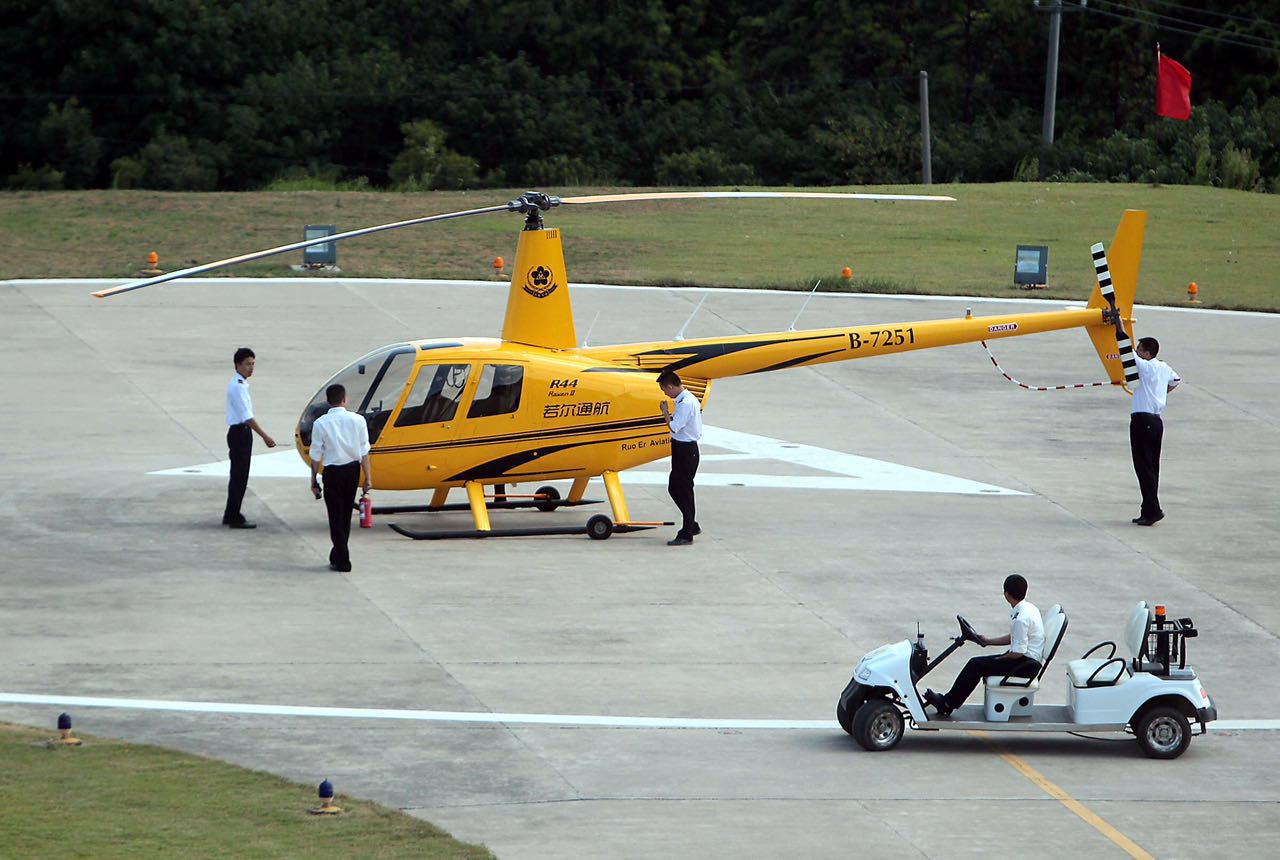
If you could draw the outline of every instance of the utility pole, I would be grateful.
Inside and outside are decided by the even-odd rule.
[[[931,147],[928,94],[928,76],[927,71],[921,70],[919,74],[919,94],[922,144],[922,181],[924,185],[931,185]]]
[[[1062,4],[1061,0],[1054,0],[1049,9],[1050,15],[1048,50],[1042,131],[1042,144],[1047,149],[1053,145],[1056,104],[1056,93],[1060,35]]]
[[[1042,143],[1038,174],[1040,181],[1044,180],[1046,173],[1045,157],[1053,146],[1056,108],[1056,94],[1059,58],[1059,48],[1061,25],[1061,18],[1064,8],[1062,0],[1054,0],[1046,5],[1041,5],[1041,0],[1033,0],[1033,5],[1036,11],[1050,13],[1050,18],[1043,118],[1042,127]],[[1084,11],[1089,0],[1079,0],[1078,4],[1066,8],[1070,11]]]

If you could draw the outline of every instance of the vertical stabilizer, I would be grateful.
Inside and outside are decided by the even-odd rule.
[[[1088,326],[1088,333],[1113,384],[1126,385],[1137,379],[1136,364],[1132,348],[1133,326],[1132,314],[1145,230],[1146,211],[1126,209],[1108,250],[1100,242],[1092,247],[1097,283],[1092,293],[1087,307],[1103,309],[1108,319],[1103,324]]]
[[[502,333],[503,340],[553,349],[573,349],[577,345],[559,229],[526,229],[520,233]]]

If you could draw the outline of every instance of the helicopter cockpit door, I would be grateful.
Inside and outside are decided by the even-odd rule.
[[[524,448],[537,445],[536,435],[541,422],[530,420],[529,399],[524,392],[526,368],[518,363],[485,363],[475,365],[473,372],[477,374],[476,382],[460,413],[461,435],[471,443],[469,467],[465,471],[469,478],[478,479],[505,477],[510,468],[523,461]]]
[[[470,365],[466,363],[423,364],[419,369],[401,409],[394,422],[394,428],[420,428],[431,425],[433,434],[439,432],[450,437],[457,435],[443,432],[452,429],[470,373]]]
[[[401,407],[386,427],[378,446],[378,458],[375,463],[375,478],[380,486],[389,489],[412,489],[442,478],[452,470],[458,456],[457,443],[462,434],[461,411],[464,394],[473,376],[470,362],[442,360],[437,363],[421,364],[407,386]]]

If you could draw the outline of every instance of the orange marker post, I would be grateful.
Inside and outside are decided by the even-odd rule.
[[[841,271],[841,277],[846,281],[851,280],[852,276],[852,270],[850,266],[845,266]]]
[[[1198,297],[1199,289],[1197,283],[1193,281],[1189,283],[1187,289],[1189,303],[1200,303]]]

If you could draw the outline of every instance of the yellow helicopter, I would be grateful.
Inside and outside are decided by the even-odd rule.
[[[470,509],[474,531],[415,531],[392,524],[399,533],[419,539],[585,533],[594,539],[664,524],[631,520],[618,476],[621,471],[668,456],[669,436],[660,408],[664,399],[655,381],[659,372],[673,369],[705,408],[713,379],[1078,327],[1086,328],[1113,385],[1125,386],[1137,378],[1132,346],[1132,309],[1147,213],[1127,210],[1110,245],[1110,259],[1100,243],[1092,247],[1097,282],[1086,308],[886,324],[583,348],[577,345],[559,229],[545,227],[541,213],[562,205],[726,198],[954,201],[946,196],[792,192],[679,192],[560,197],[530,191],[505,204],[378,225],[221,260],[95,292],[100,298],[318,244],[419,224],[498,212],[524,214],[501,338],[427,339],[386,345],[361,357],[326,382],[303,411],[295,432],[296,447],[307,464],[312,422],[326,411],[325,387],[336,382],[345,385],[351,405],[368,421],[375,489],[433,491],[429,505],[377,508],[379,513]],[[594,515],[585,526],[497,529],[491,527],[489,510],[528,507],[546,510],[582,504],[590,478],[602,477],[613,517]],[[507,484],[572,479],[567,499],[548,485],[525,497],[506,493]],[[453,488],[465,489],[466,504],[446,503]]]

